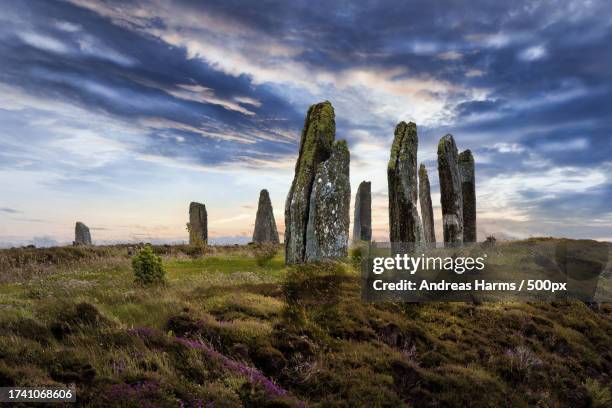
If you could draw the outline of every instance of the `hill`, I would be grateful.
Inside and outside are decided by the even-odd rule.
[[[203,251],[184,246],[156,246],[169,276],[166,286],[147,288],[134,285],[130,263],[131,246],[26,249],[0,250],[0,386],[20,386],[76,384],[79,406],[145,406],[285,407],[297,406],[440,407],[468,406],[477,407],[602,407],[611,405],[612,331],[612,304],[593,309],[580,302],[532,303],[363,303],[360,298],[360,277],[350,261],[314,264],[286,268],[281,253],[261,267],[250,246],[209,247]]]

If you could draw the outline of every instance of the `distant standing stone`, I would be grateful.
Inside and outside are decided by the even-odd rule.
[[[419,168],[419,197],[425,242],[430,243],[436,243],[433,214],[433,210],[430,192],[430,185],[427,170],[424,164],[421,164]]]
[[[92,242],[89,228],[85,224],[81,222],[76,222],[75,229],[75,239],[74,241],[75,245],[92,245]]]
[[[362,181],[358,188],[355,200],[353,232],[353,242],[366,241],[370,241],[372,233],[371,220],[371,182]]]
[[[306,249],[306,231],[308,222],[310,201],[314,177],[320,163],[326,160],[330,157],[333,143],[335,138],[335,115],[334,110],[330,102],[326,101],[309,107],[301,137],[299,154],[296,164],[294,177],[285,205],[285,256],[287,264],[301,263],[305,261]]]
[[[208,242],[207,213],[205,205],[197,202],[191,202],[189,208],[189,234],[190,232],[189,241],[190,245],[202,244],[206,245]]]
[[[319,164],[314,179],[310,200],[306,239],[306,251],[305,260],[309,262],[348,256],[348,243],[350,215],[350,182],[349,173],[350,155],[346,141],[342,140],[334,143],[329,159]]]
[[[443,218],[443,234],[445,243],[459,243],[463,242],[463,211],[461,181],[458,165],[458,153],[456,145],[452,135],[448,134],[441,138],[438,147],[438,167],[442,210]]]
[[[395,129],[393,145],[387,171],[388,179],[390,243],[419,243],[423,241],[423,231],[417,208],[418,193],[417,188],[417,153],[418,145],[417,128],[415,123],[400,122]]]
[[[461,152],[458,159],[459,165],[459,170],[461,178],[462,186],[463,214],[463,241],[465,242],[472,243],[477,241],[476,224],[476,205],[475,180],[474,157],[469,149]]]
[[[268,242],[275,243],[279,243],[279,237],[276,225],[272,206],[269,194],[266,189],[262,189],[260,193],[253,237],[252,241],[256,243],[263,243]]]

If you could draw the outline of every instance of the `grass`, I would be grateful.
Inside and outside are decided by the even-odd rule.
[[[281,253],[264,265],[259,265],[249,246],[209,247],[200,256],[186,248],[155,247],[167,271],[167,284],[147,289],[134,284],[127,247],[35,249],[0,251],[0,385],[48,385],[75,384],[81,406],[244,406],[429,407],[477,406],[610,407],[610,371],[612,367],[612,305],[603,305],[597,311],[580,302],[533,303],[361,303],[359,277],[353,265],[347,261],[285,268]]]

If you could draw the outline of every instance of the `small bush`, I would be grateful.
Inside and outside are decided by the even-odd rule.
[[[254,256],[256,260],[256,263],[260,266],[264,266],[270,262],[275,256],[278,250],[277,244],[269,243],[258,243],[253,245],[252,250]]]
[[[160,284],[165,282],[165,271],[163,267],[161,257],[154,255],[151,245],[147,245],[136,255],[132,258],[132,265],[135,277],[135,282],[144,285],[151,285]]]
[[[351,262],[356,270],[361,270],[362,262],[364,258],[365,252],[364,244],[363,243],[359,243],[359,244],[352,248],[350,252],[350,254]]]

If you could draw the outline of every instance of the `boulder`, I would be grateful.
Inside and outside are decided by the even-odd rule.
[[[474,157],[469,149],[460,153],[458,158],[459,174],[460,172],[462,190],[463,212],[463,241],[469,243],[477,242],[476,223],[476,206]]]
[[[81,222],[76,222],[75,229],[75,236],[74,245],[92,245],[92,242],[89,228],[85,224]]]
[[[350,155],[346,141],[342,140],[334,143],[329,159],[320,163],[316,171],[310,197],[309,212],[306,236],[306,249],[305,260],[309,262],[348,256],[348,249],[350,197],[350,184],[349,173]]]
[[[258,243],[264,243],[268,242],[273,243],[279,243],[279,237],[277,229],[272,206],[269,194],[267,190],[263,189],[260,193],[253,235],[253,242]]]
[[[334,110],[330,102],[326,101],[311,106],[306,116],[304,127],[302,131],[298,158],[296,164],[294,177],[285,205],[285,256],[287,264],[301,263],[305,261],[306,249],[306,231],[308,223],[310,200],[314,177],[320,163],[326,160],[330,157],[333,143],[335,138],[335,115]]]
[[[359,184],[355,200],[354,214],[353,235],[353,241],[357,243],[361,241],[370,241],[372,233],[371,222],[371,182],[364,181]]]
[[[207,212],[204,204],[196,202],[191,202],[189,208],[189,241],[190,245],[206,245],[208,241]]]
[[[448,134],[440,139],[438,146],[438,168],[443,219],[443,228],[444,242],[450,244],[460,243],[463,242],[463,204],[461,180],[458,164],[458,151],[453,136]]]
[[[419,198],[421,213],[425,243],[434,243],[436,242],[434,226],[433,210],[430,192],[430,185],[427,170],[424,164],[421,164],[419,168]]]
[[[423,231],[417,208],[418,191],[417,186],[417,153],[418,145],[417,128],[415,123],[400,122],[396,127],[391,152],[390,160],[387,167],[389,202],[389,219],[390,243],[412,243],[417,244],[423,242]]]

